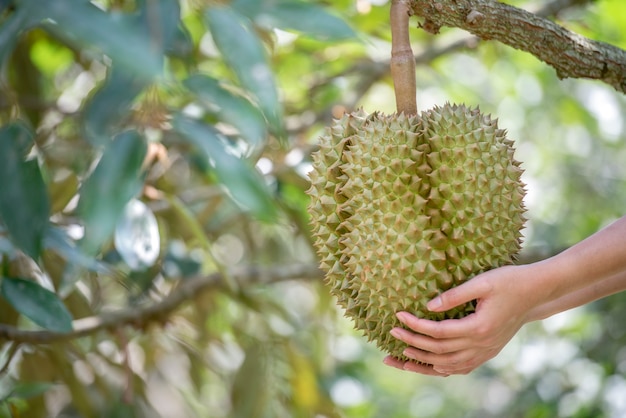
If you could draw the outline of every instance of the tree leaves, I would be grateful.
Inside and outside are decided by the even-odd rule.
[[[210,7],[205,15],[214,41],[227,64],[232,68],[244,88],[257,100],[259,107],[263,112],[270,125],[275,133],[282,134],[283,128],[282,112],[279,100],[276,84],[273,73],[268,63],[264,47],[252,27],[249,20],[231,8],[223,7]]]
[[[20,382],[15,385],[11,390],[7,397],[0,400],[0,402],[8,398],[30,399],[43,393],[50,389],[54,384],[49,382]]]
[[[86,50],[95,50],[106,55],[116,63],[136,75],[148,79],[152,79],[162,74],[163,58],[158,47],[156,47],[151,39],[151,33],[133,19],[123,18],[104,11],[87,1],[63,0],[42,3],[38,0],[23,0],[21,6],[31,14],[46,19],[46,28],[61,38]]]
[[[250,343],[246,348],[244,361],[234,378],[231,396],[231,400],[233,407],[231,414],[232,418],[261,418],[265,416],[271,399],[271,392],[270,388],[266,383],[268,376],[268,371],[267,356],[262,345]]]
[[[273,220],[277,214],[268,189],[259,174],[243,160],[228,152],[223,145],[218,132],[210,126],[179,114],[173,120],[173,127],[201,151],[208,160],[212,168],[221,182],[235,201],[244,209],[250,211],[260,219],[268,221]]]
[[[194,75],[184,81],[185,86],[197,96],[208,110],[213,111],[223,120],[237,128],[243,138],[248,142],[252,149],[259,149],[265,141],[268,133],[265,121],[262,114],[257,107],[244,97],[233,92],[222,86],[217,79],[202,75]]]
[[[70,332],[72,329],[72,319],[71,315],[65,306],[54,293],[44,288],[38,284],[32,281],[18,278],[12,278],[4,277],[0,283],[0,293],[15,309],[38,325],[49,330],[59,332]]]
[[[53,250],[66,260],[69,265],[73,267],[79,267],[90,271],[102,273],[107,271],[105,265],[98,260],[87,254],[75,245],[74,241],[68,236],[66,232],[57,227],[49,227],[44,240],[44,248]],[[61,293],[65,290],[62,283],[60,289]]]
[[[85,235],[81,243],[82,248],[88,253],[95,252],[112,235],[117,221],[123,212],[125,206],[140,190],[143,183],[141,176],[141,167],[145,157],[147,148],[145,142],[137,131],[131,130],[120,133],[106,148],[94,171],[84,183],[80,190],[80,198],[77,209],[82,217],[85,227]]]
[[[0,79],[4,70],[4,64],[12,52],[22,31],[24,31],[30,20],[27,12],[23,9],[19,9],[1,23],[0,28],[0,45],[2,46],[0,49]]]
[[[157,45],[161,52],[172,49],[179,25],[180,21],[180,5],[178,0],[139,0],[139,23],[146,28],[151,37],[151,42]]]
[[[36,159],[26,160],[26,153],[32,144],[33,133],[26,125],[20,122],[14,122],[0,128],[0,178],[4,180],[0,191],[0,217],[4,222],[13,242],[27,254],[34,259],[38,259],[42,246],[42,240],[45,232],[48,227],[50,207],[46,186],[44,182]]]
[[[20,413],[29,409],[26,401],[41,395],[54,386],[55,383],[39,381],[24,381],[14,382],[13,379],[6,379],[3,384],[4,388],[0,393],[0,416],[5,417],[9,416],[18,418],[24,416]]]
[[[12,5],[12,1],[14,0],[0,0],[0,15],[8,8]]]
[[[85,130],[88,139],[95,145],[102,145],[109,141],[112,134],[119,129],[119,125],[128,114],[132,104],[135,99],[147,85],[146,81],[128,72],[116,65],[112,65],[108,72],[108,76],[105,82],[91,98],[85,107],[83,114]]]
[[[356,37],[355,31],[343,20],[316,4],[301,1],[287,0],[271,1],[267,0],[258,2],[254,0],[235,0],[232,5],[239,11],[264,26],[275,27],[286,30],[294,30],[322,41],[338,41]],[[250,6],[251,2],[258,3],[255,7]]]

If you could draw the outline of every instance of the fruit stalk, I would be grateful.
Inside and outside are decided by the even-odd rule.
[[[396,100],[397,113],[413,114],[417,114],[415,70],[415,61],[409,38],[409,20],[411,13],[410,0],[392,0],[390,11],[390,20],[392,39],[391,61],[390,65]]]

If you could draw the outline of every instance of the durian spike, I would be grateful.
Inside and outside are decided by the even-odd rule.
[[[390,20],[392,39],[391,61],[390,65],[391,73],[394,85],[397,112],[409,115],[417,114],[416,92],[415,69],[415,60],[410,42],[409,33],[409,18],[411,14],[411,10],[409,6],[409,0],[392,0],[390,10]]]

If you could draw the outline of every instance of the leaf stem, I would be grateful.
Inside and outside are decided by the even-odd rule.
[[[392,44],[390,68],[393,81],[396,100],[397,113],[413,114],[417,114],[415,70],[415,59],[411,47],[409,35],[409,18],[411,14],[411,9],[408,0],[392,0],[390,11],[390,19],[392,38]]]

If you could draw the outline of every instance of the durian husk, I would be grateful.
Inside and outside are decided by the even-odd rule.
[[[369,115],[360,110],[337,119],[320,141],[320,148],[313,156],[309,211],[321,268],[326,272],[325,281],[347,316],[353,319],[356,328],[383,350],[400,359],[408,360],[402,353],[406,345],[388,334],[393,327],[401,326],[395,315],[398,311],[408,311],[419,317],[437,320],[462,317],[474,311],[473,302],[441,314],[428,311],[425,304],[439,294],[487,270],[514,262],[521,245],[521,232],[525,220],[523,200],[525,193],[520,163],[514,159],[513,143],[489,116],[463,105],[446,105],[414,115],[373,113]]]

